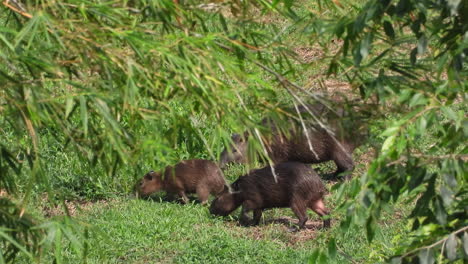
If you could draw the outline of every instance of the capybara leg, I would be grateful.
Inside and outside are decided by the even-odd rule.
[[[308,218],[307,215],[306,211],[307,209],[306,205],[302,200],[294,199],[291,204],[291,208],[292,210],[295,214],[298,217],[299,221],[298,225],[299,229],[303,229]]]
[[[242,210],[240,216],[240,224],[243,226],[248,226],[250,223],[249,219],[248,214],[250,210],[248,209],[246,208],[248,207],[242,206]]]
[[[254,209],[253,216],[253,225],[257,225],[261,222],[260,221],[262,214],[262,210],[260,209],[256,209],[255,211]]]
[[[346,173],[345,174],[344,176],[346,180],[349,180],[354,169],[354,162],[352,156],[352,152],[348,152],[348,151],[345,145],[340,145],[342,146],[337,145],[335,151],[333,154],[333,160],[338,168],[334,174],[335,177],[342,173]]]
[[[204,186],[197,186],[196,191],[198,198],[202,205],[206,204],[208,200],[209,194],[209,190]]]
[[[328,215],[329,215],[329,210],[326,208],[322,199],[319,200],[313,201],[312,201],[310,205],[310,208],[315,212],[322,217]],[[327,220],[323,220],[323,227],[325,228],[329,228],[330,226],[330,219],[325,219]]]
[[[178,193],[181,198],[182,198],[182,202],[185,204],[189,203],[189,199],[185,193],[184,191],[179,191],[179,193]]]
[[[176,197],[177,198],[175,193],[167,192],[166,198],[168,201],[172,201],[170,202],[176,201]]]

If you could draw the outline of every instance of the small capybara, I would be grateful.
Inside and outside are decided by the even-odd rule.
[[[355,135],[359,131],[342,131],[340,116],[343,115],[342,110],[339,115],[328,119],[334,128],[333,131],[327,130],[317,125],[311,125],[305,129],[300,125],[292,125],[289,129],[289,135],[285,135],[275,124],[267,119],[262,120],[263,125],[270,128],[272,131],[271,137],[262,139],[268,155],[274,164],[289,161],[294,161],[306,163],[319,163],[331,160],[336,164],[337,169],[333,174],[336,176],[344,172],[349,172],[344,176],[348,180],[354,167],[354,162],[352,157],[352,153],[363,137],[362,135]],[[223,150],[220,156],[220,167],[223,168],[229,163],[248,163],[248,143],[249,133],[244,133],[243,135],[233,134],[232,139],[232,144]],[[325,111],[319,105],[310,108],[318,115]]]
[[[303,229],[308,218],[306,212],[308,207],[321,216],[329,215],[329,211],[325,206],[323,200],[326,190],[321,180],[316,172],[311,168],[303,163],[295,162],[286,162],[273,166],[276,176],[276,182],[272,171],[272,167],[268,166],[261,169],[251,171],[247,175],[242,176],[231,185],[232,190],[226,190],[212,202],[210,209],[210,213],[215,215],[226,216],[242,205],[242,210],[240,218],[241,225],[259,224],[263,209],[290,207],[299,219],[299,229]],[[253,222],[249,224],[248,215],[248,211],[253,211]],[[326,219],[323,223],[324,228],[330,227],[330,219]]]
[[[174,166],[167,166],[163,173],[151,171],[148,173],[137,183],[136,188],[137,193],[142,196],[147,196],[158,191],[163,190],[171,197],[177,195],[182,198],[183,204],[189,201],[187,194],[196,193],[200,202],[205,205],[210,194],[217,196],[225,190],[229,189],[226,183],[222,172],[216,163],[208,160],[193,159],[191,160],[185,160],[180,162]]]

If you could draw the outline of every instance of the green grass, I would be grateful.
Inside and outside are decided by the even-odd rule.
[[[208,207],[198,204],[195,195],[191,204],[185,205],[174,202],[163,201],[164,193],[157,193],[147,200],[137,199],[131,195],[115,197],[93,202],[86,202],[77,210],[71,210],[74,218],[83,223],[80,228],[89,227],[88,251],[86,255],[87,263],[244,263],[248,261],[255,261],[259,263],[307,263],[312,251],[317,248],[327,250],[329,237],[336,236],[338,248],[337,259],[328,263],[371,263],[382,262],[395,247],[404,241],[401,235],[409,231],[409,226],[404,220],[410,209],[407,205],[399,208],[397,213],[385,212],[379,222],[381,229],[372,243],[368,243],[363,228],[352,228],[340,234],[339,222],[344,218],[345,213],[335,210],[338,204],[336,192],[332,191],[326,198],[326,204],[332,211],[332,228],[327,230],[322,229],[322,221],[313,211],[308,211],[309,218],[308,229],[297,232],[289,232],[290,225],[283,220],[289,220],[294,223],[297,219],[289,208],[274,209],[265,211],[260,225],[256,227],[242,227],[238,225],[239,209],[227,217],[215,217],[209,214]],[[78,254],[67,245],[63,255],[63,263],[83,263],[82,254]],[[243,166],[230,166],[225,173],[229,182],[233,181],[246,170]],[[326,163],[322,169],[326,171],[333,168]],[[51,262],[50,256],[46,252],[45,262]],[[328,190],[335,183],[326,182]],[[63,211],[55,210],[59,214]]]
[[[233,217],[217,218],[210,215],[207,207],[194,203],[186,205],[152,200],[139,200],[126,197],[121,197],[112,200],[87,205],[74,217],[90,225],[89,251],[87,257],[88,263],[243,263],[247,261],[255,261],[259,263],[306,263],[313,248],[326,248],[329,235],[338,231],[336,223],[330,230],[322,230],[320,221],[313,221],[313,228],[295,233],[289,232],[287,226],[281,223],[272,223],[272,220],[287,216],[295,218],[289,209],[276,209],[265,212],[261,225],[257,227],[241,227],[236,224],[237,213]],[[364,234],[350,231],[338,241],[341,253],[335,263],[342,263],[350,258],[359,263],[375,263],[395,242],[387,239],[405,230],[404,224],[392,218],[383,221],[384,225],[382,233],[371,245],[367,245]],[[64,263],[81,263],[82,259],[71,251],[66,250],[64,254]],[[318,220],[312,211],[308,214],[313,220]]]

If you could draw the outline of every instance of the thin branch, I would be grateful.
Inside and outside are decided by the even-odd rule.
[[[3,3],[3,5],[17,13],[28,18],[32,18],[32,15],[26,12],[26,10],[22,7],[20,3],[18,3],[15,1],[11,1],[13,4],[13,5],[9,3],[10,1],[11,0],[5,0]],[[16,6],[13,6],[14,5]]]
[[[428,246],[423,247],[415,249],[401,256],[402,259],[413,254],[417,252],[425,249],[429,249],[434,247],[442,243],[445,243],[451,235],[457,235],[457,234],[465,231],[468,230],[468,226],[465,226],[447,235],[445,238],[438,241]]]
[[[464,161],[468,161],[468,154],[450,154],[434,156],[435,155],[416,154],[412,154],[411,157],[420,158],[422,158],[429,162],[432,161],[446,159],[461,159]],[[386,166],[388,167],[397,164],[401,164],[407,161],[409,156],[403,155],[400,158],[387,164]]]

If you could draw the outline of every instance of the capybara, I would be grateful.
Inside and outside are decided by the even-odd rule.
[[[148,173],[137,183],[136,188],[137,193],[142,196],[147,196],[158,191],[163,190],[171,197],[177,195],[182,198],[183,204],[189,201],[187,194],[196,193],[200,202],[205,205],[210,194],[217,196],[225,189],[228,189],[222,172],[216,163],[208,160],[196,159],[191,160],[185,160],[180,162],[174,166],[167,166],[163,173],[151,171]]]
[[[306,133],[301,125],[292,125],[287,135],[278,129],[274,123],[264,119],[262,123],[272,131],[271,136],[267,138],[262,138],[265,147],[268,155],[274,164],[289,161],[294,161],[306,163],[318,163],[333,160],[337,167],[335,175],[345,172],[351,172],[354,168],[354,162],[352,157],[352,153],[356,146],[359,138],[352,138],[354,133],[343,133],[341,127],[337,126],[336,118],[330,122],[336,122],[331,126],[334,127],[333,132],[316,125],[307,126]],[[223,150],[220,157],[220,167],[224,168],[227,163],[248,163],[248,157],[247,152],[249,133],[244,133],[243,135],[233,134],[232,139],[232,144]],[[346,178],[349,178],[351,173],[347,173]]]
[[[319,215],[324,216],[329,214],[329,210],[325,206],[323,200],[326,190],[321,180],[316,172],[311,168],[303,163],[295,162],[285,162],[274,166],[274,171],[276,175],[276,182],[272,170],[272,168],[268,166],[261,169],[254,170],[236,180],[231,186],[231,190],[226,190],[212,202],[210,209],[210,213],[215,215],[226,216],[242,205],[242,210],[239,222],[243,225],[249,225],[248,212],[253,210],[253,222],[250,224],[258,225],[263,209],[290,207],[299,219],[299,229],[304,228],[307,218],[307,208],[311,209]],[[326,219],[323,223],[324,228],[330,227],[330,219]]]

